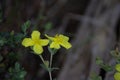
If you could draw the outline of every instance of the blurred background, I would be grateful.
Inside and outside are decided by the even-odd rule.
[[[8,33],[12,34],[16,34],[21,33],[21,27],[25,22],[29,20],[31,24],[27,31],[27,36],[29,36],[33,30],[38,29],[42,34],[43,39],[44,33],[51,35],[59,34],[60,33],[70,37],[70,41],[73,45],[71,49],[68,50],[62,49],[54,56],[53,65],[54,66],[59,67],[60,69],[52,72],[53,78],[57,78],[57,80],[90,80],[90,76],[93,72],[101,76],[103,80],[113,80],[113,76],[114,72],[106,72],[103,70],[97,65],[96,65],[95,61],[98,56],[106,63],[111,64],[109,65],[114,65],[115,63],[114,59],[110,56],[110,51],[115,49],[117,46],[119,49],[120,39],[120,0],[0,0],[0,31],[1,35],[5,36],[5,39],[8,39],[9,37],[4,35]],[[10,80],[5,77],[9,77],[8,70],[10,66],[14,66],[16,59],[25,70],[27,72],[24,79],[22,80],[49,80],[49,77],[47,71],[40,67],[40,63],[42,63],[42,62],[38,56],[31,53],[30,53],[29,49],[27,50],[20,44],[16,44],[17,46],[18,47],[14,46],[2,45],[0,49],[0,54],[2,58],[2,60],[0,60],[0,80]],[[44,59],[49,59],[49,57],[47,49],[45,47],[45,51],[43,55]],[[20,56],[16,58],[11,62],[13,58],[7,56],[12,53],[10,52],[14,53],[12,55],[16,54]],[[0,44],[2,43],[1,40],[4,41],[0,36]],[[11,45],[15,42],[11,43],[10,41]],[[14,79],[9,79],[12,80]]]

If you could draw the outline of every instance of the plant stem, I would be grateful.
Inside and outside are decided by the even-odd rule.
[[[50,72],[49,70],[49,74],[50,80],[52,80],[51,70]]]
[[[52,67],[52,63],[53,55],[51,53],[50,58],[50,69]]]
[[[46,66],[45,61],[42,56],[43,55],[39,55],[41,59],[44,64],[44,66],[45,64]]]
[[[51,53],[50,58],[50,63],[49,68],[51,69],[52,67],[52,63],[53,55]],[[53,71],[50,70],[49,72],[50,80],[52,80],[52,77],[51,72]]]
[[[50,59],[50,64],[49,68],[51,69],[52,64],[52,60],[53,56],[52,53]],[[44,57],[43,59],[42,55],[39,55],[44,65],[46,65],[45,62]],[[52,80],[51,70],[48,69],[50,80]]]

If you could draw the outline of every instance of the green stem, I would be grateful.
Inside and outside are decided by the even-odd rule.
[[[41,59],[44,64],[44,66],[45,64],[46,66],[45,61],[42,56],[43,55],[39,55]]]
[[[52,80],[51,70],[50,72],[49,70],[49,74],[50,80]]]
[[[50,62],[50,67],[49,68],[51,69],[52,63],[52,59],[53,55],[51,53]],[[43,59],[42,55],[39,55],[44,65],[46,66],[44,58]],[[48,69],[50,80],[52,80],[51,70],[49,70]]]
[[[50,63],[49,68],[51,69],[52,67],[52,63],[53,55],[51,53],[50,58]],[[52,77],[51,72],[53,71],[50,70],[49,72],[50,80],[52,80]]]
[[[53,55],[51,53],[50,58],[50,69],[52,67],[52,63]]]

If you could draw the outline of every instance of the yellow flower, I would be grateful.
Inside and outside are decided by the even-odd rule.
[[[120,72],[120,64],[116,64],[115,69]]]
[[[116,72],[114,75],[114,79],[116,80],[120,80],[120,72]]]
[[[42,47],[47,45],[49,42],[49,40],[47,39],[41,39],[40,36],[40,32],[38,31],[33,31],[31,35],[31,38],[24,38],[22,42],[22,45],[26,47],[33,46],[33,51],[37,54],[41,54],[43,52],[43,48]]]
[[[51,37],[47,35],[45,35],[46,37],[52,41],[50,45],[50,48],[60,49],[60,45],[61,46],[67,49],[71,48],[73,46],[67,41],[69,41],[69,37],[65,36],[61,34],[60,35],[56,34],[58,35],[55,35],[55,37]]]

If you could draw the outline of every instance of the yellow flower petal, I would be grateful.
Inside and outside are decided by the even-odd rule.
[[[50,48],[52,48],[59,49],[60,47],[61,46],[57,43],[53,42],[50,44]]]
[[[65,41],[64,41],[59,44],[67,49],[71,48],[72,46],[69,42]]]
[[[42,46],[46,46],[49,42],[50,41],[46,39],[42,39],[41,38],[40,43]]]
[[[120,80],[120,73],[118,72],[117,71],[114,75],[114,79],[116,80]]]
[[[68,41],[69,39],[69,37],[63,35],[59,35],[60,38],[62,38],[62,40]]]
[[[54,37],[51,37],[46,34],[45,35],[46,37],[51,40],[54,40]]]
[[[31,35],[32,39],[34,40],[38,40],[40,37],[40,32],[38,31],[33,31]]]
[[[31,38],[25,38],[24,40],[23,38],[22,45],[26,47],[33,46],[34,44],[34,43]]]
[[[34,45],[33,48],[34,52],[37,54],[42,54],[43,50],[42,46],[38,45]]]
[[[116,64],[115,69],[120,72],[120,64]]]

